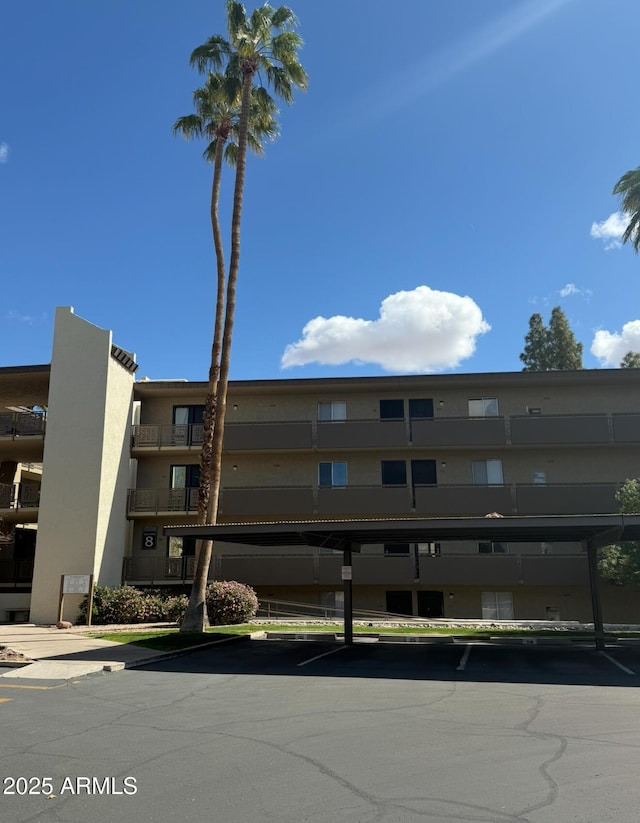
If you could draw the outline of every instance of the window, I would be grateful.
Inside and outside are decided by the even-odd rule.
[[[501,542],[494,542],[478,542],[478,549],[479,553],[488,554],[508,554],[508,544]]]
[[[188,465],[177,465],[171,466],[171,489],[176,489],[195,488],[199,487],[200,479],[200,468],[199,464],[192,464]]]
[[[410,552],[410,543],[404,544],[384,544],[384,556],[408,556]]]
[[[324,422],[329,421],[346,421],[346,402],[342,401],[333,401],[329,402],[318,402],[318,421]]]
[[[498,403],[497,398],[473,398],[468,400],[468,412],[470,417],[487,417],[498,416]]]
[[[196,542],[195,538],[186,537],[186,538],[171,536],[168,541],[168,558],[178,558],[195,556]]]
[[[385,399],[380,401],[380,420],[404,420],[404,399]]]
[[[406,462],[403,460],[382,460],[381,465],[382,485],[406,485],[407,479]]]
[[[173,424],[176,425],[202,424],[204,415],[205,405],[192,405],[190,406],[174,406],[173,411]]]
[[[418,419],[433,418],[434,414],[433,409],[433,399],[413,399],[413,398],[409,400],[409,416],[410,420]]]
[[[532,480],[533,484],[538,485],[546,485],[546,471],[534,471],[532,474]]]
[[[347,462],[319,462],[318,485],[321,487],[341,487],[347,485]]]
[[[512,596],[512,592],[482,592],[481,596],[482,608],[482,620],[514,620]]]
[[[498,459],[491,459],[489,460],[482,460],[472,461],[472,471],[473,483],[477,485],[503,485],[502,461]]]
[[[418,543],[417,546],[419,555],[424,556],[429,556],[433,557],[440,556],[441,552],[441,544],[436,542],[428,542],[426,543]]]

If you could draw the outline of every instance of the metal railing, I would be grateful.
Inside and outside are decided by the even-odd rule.
[[[189,447],[201,446],[203,441],[203,424],[154,425],[134,425],[132,431],[132,448]]]
[[[0,484],[0,509],[38,508],[40,500],[40,485],[33,483],[19,483],[17,484]]]
[[[175,489],[130,489],[128,495],[128,513],[188,512],[197,512],[199,488],[194,487]]]
[[[0,414],[0,438],[16,438],[28,436],[40,436],[44,435],[46,422],[44,415],[15,412],[4,412]]]
[[[34,565],[34,559],[11,559],[9,560],[0,560],[0,585],[5,586],[16,586],[30,585],[32,581]]]

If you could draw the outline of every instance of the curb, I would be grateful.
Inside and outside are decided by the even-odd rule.
[[[104,666],[103,671],[109,672],[139,668],[191,653],[197,651],[210,648],[218,644],[236,641],[248,641],[252,639],[251,635],[233,635],[229,637],[211,641],[180,649],[163,652],[153,656],[125,662],[118,662]]]

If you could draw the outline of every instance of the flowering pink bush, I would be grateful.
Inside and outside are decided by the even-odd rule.
[[[123,586],[116,588],[96,586],[94,590],[94,596],[92,612],[92,622],[97,625],[142,623],[149,622],[179,622],[186,610],[188,599],[186,595],[173,595],[157,590],[139,590],[130,586]],[[78,611],[78,622],[86,622],[87,598],[85,597]]]
[[[246,622],[255,616],[258,608],[258,600],[255,592],[250,586],[234,581],[218,581],[210,583],[206,591],[206,602],[210,625],[223,625],[238,624]]]

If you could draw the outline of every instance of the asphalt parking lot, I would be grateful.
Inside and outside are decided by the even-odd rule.
[[[238,641],[138,668],[30,689],[27,680],[0,690],[0,765],[3,779],[50,777],[51,793],[0,796],[0,819],[18,823],[66,823],[139,821],[165,823],[178,819],[249,823],[276,820],[280,823],[456,823],[461,820],[494,823],[637,823],[640,794],[637,777],[640,766],[639,649],[614,647],[602,654],[587,648],[444,644],[384,644],[361,642],[350,648],[324,641]],[[78,785],[78,776],[97,779],[100,788],[109,777],[113,793],[95,797]],[[125,777],[136,793],[123,794]]]
[[[640,645],[610,647],[604,652],[598,652],[587,644],[560,646],[499,645],[474,643],[382,643],[359,640],[351,647],[331,641],[312,641],[265,640],[222,645],[213,652],[205,650],[188,656],[145,666],[145,670],[198,672],[202,673],[312,676],[428,680],[466,680],[482,682],[547,683],[635,687],[640,686]]]

